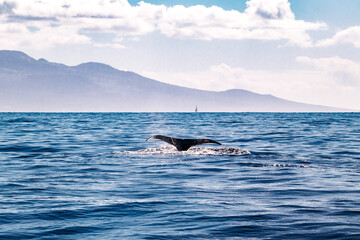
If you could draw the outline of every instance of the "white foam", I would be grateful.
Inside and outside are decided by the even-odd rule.
[[[165,154],[176,155],[205,155],[209,156],[214,155],[220,156],[218,155],[225,155],[236,156],[241,155],[252,154],[247,150],[238,148],[222,147],[218,148],[212,147],[193,147],[186,151],[179,151],[175,149],[177,148],[170,146],[165,146],[167,147],[153,148],[142,149],[135,151],[116,151],[115,153],[135,154],[150,155],[161,155]]]

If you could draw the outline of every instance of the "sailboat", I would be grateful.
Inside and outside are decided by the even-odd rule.
[[[198,109],[196,104],[195,112],[198,112]]]

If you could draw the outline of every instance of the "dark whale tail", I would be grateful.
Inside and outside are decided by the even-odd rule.
[[[178,151],[185,151],[189,149],[189,148],[193,146],[198,145],[209,143],[212,143],[220,145],[222,144],[218,142],[210,139],[184,139],[174,138],[166,136],[160,135],[155,135],[145,140],[147,141],[151,139],[158,139],[166,142],[174,146],[175,146]]]

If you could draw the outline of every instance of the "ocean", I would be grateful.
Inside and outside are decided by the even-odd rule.
[[[0,239],[209,239],[360,239],[360,113],[0,113]],[[222,145],[206,144],[194,147],[185,152],[179,152],[172,146],[159,140],[144,141],[155,133],[180,138],[209,138],[222,143]]]

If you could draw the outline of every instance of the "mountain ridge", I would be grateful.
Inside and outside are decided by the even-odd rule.
[[[198,106],[200,111],[213,112],[312,112],[316,111],[323,112],[346,111],[350,110],[324,106],[307,104],[282,99],[269,94],[260,94],[242,89],[231,89],[224,91],[212,91],[189,88],[168,84],[144,77],[134,72],[118,70],[107,64],[92,62],[83,63],[76,66],[68,66],[64,64],[50,62],[42,58],[37,60],[20,51],[0,50],[0,86],[1,90],[0,101],[0,111],[10,111],[81,112],[140,112],[144,111],[149,112],[157,111],[164,112],[191,112]]]

